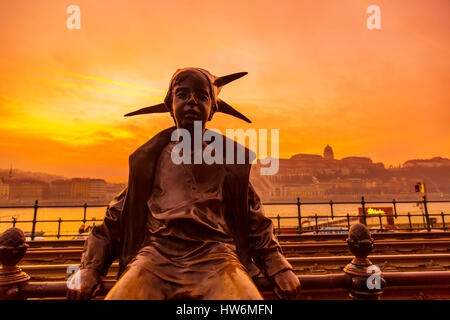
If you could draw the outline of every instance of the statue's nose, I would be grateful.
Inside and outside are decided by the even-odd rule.
[[[188,98],[187,104],[197,104],[197,101],[194,94],[192,93],[189,94],[189,100]]]

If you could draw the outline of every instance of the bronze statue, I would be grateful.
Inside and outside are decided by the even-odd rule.
[[[171,140],[172,133],[178,128],[193,132],[195,121],[201,121],[202,132],[206,132],[205,123],[210,120],[215,112],[223,112],[250,122],[246,117],[217,97],[224,85],[247,74],[239,73],[223,77],[215,77],[206,70],[198,68],[184,68],[176,71],[171,80],[164,103],[141,109],[125,116],[158,112],[170,112],[176,126],[163,130],[135,151],[129,158],[129,176],[128,185],[109,205],[103,223],[94,227],[85,243],[80,268],[80,288],[67,291],[70,299],[89,299],[97,293],[111,263],[118,257],[119,261],[118,280],[105,299],[263,299],[251,278],[259,277],[261,272],[272,281],[275,291],[280,298],[295,298],[300,288],[299,280],[292,271],[292,267],[283,255],[279,244],[274,234],[271,220],[265,217],[261,201],[249,181],[251,151],[233,141],[235,149],[240,147],[245,149],[246,163],[240,164],[173,163],[170,156],[178,142]],[[207,147],[208,143],[204,142],[201,148]]]

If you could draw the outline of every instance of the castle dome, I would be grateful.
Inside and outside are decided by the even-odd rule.
[[[331,147],[327,143],[327,145],[324,149],[324,158],[329,160],[333,160],[334,158],[334,153]]]

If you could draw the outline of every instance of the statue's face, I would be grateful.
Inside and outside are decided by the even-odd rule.
[[[194,121],[202,121],[203,126],[210,116],[212,102],[211,100],[210,89],[208,80],[200,72],[191,72],[175,85],[172,91],[172,105],[173,113],[176,125],[179,128],[192,129],[194,126]]]

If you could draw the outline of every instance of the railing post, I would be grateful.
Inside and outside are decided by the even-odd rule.
[[[367,258],[373,248],[374,239],[365,225],[359,223],[354,225],[353,225],[348,235],[347,242],[348,246],[354,257],[352,261],[344,267],[343,271],[347,275],[349,287],[350,298],[358,300],[378,300],[386,284],[380,269],[376,266]]]
[[[35,230],[37,219],[38,201],[39,200],[35,200],[34,209],[34,213],[32,223],[31,240],[34,240],[35,236]]]
[[[347,215],[347,219],[348,229],[348,233],[350,230],[350,216],[348,212]]]
[[[278,213],[277,217],[278,229],[278,234],[282,233],[281,232],[280,223],[280,216]]]
[[[315,217],[315,230],[317,234],[318,231],[318,217],[316,212]]]
[[[12,217],[13,222],[12,220],[13,228],[14,228],[16,224],[17,221],[15,217]]]
[[[397,214],[396,201],[397,200],[393,199],[394,214],[394,216],[397,220]]]
[[[300,199],[301,198],[297,197],[297,205],[298,217],[298,221],[299,233],[302,233],[302,229],[301,216],[301,204]]]
[[[427,228],[428,231],[432,231],[431,230],[429,215],[427,205],[427,200],[426,195],[423,195],[423,201],[425,213]]]
[[[86,222],[86,215],[87,207],[87,203],[84,203],[84,207],[83,205],[84,209],[83,223],[85,224]]]
[[[334,201],[330,200],[330,207],[331,217],[332,221],[334,218],[333,206],[333,202]]]
[[[379,216],[380,232],[382,232],[383,228],[382,222],[382,218],[381,214],[377,215]]]
[[[364,196],[361,197],[362,213],[363,221],[361,222],[365,225],[367,225],[366,220],[366,216],[365,203]]]
[[[58,228],[57,239],[61,238],[60,237],[60,231],[62,219],[60,217],[58,220]]]
[[[446,227],[445,222],[444,212],[441,211],[442,222],[443,226],[443,230],[446,231]]]
[[[26,237],[22,230],[15,228],[10,228],[1,234],[0,247],[0,300],[24,300],[27,298],[23,296],[21,287],[30,280],[30,276],[24,272],[17,265],[25,255],[28,246],[26,243]]]
[[[408,214],[409,227],[410,233],[412,230],[411,215],[409,211]]]

